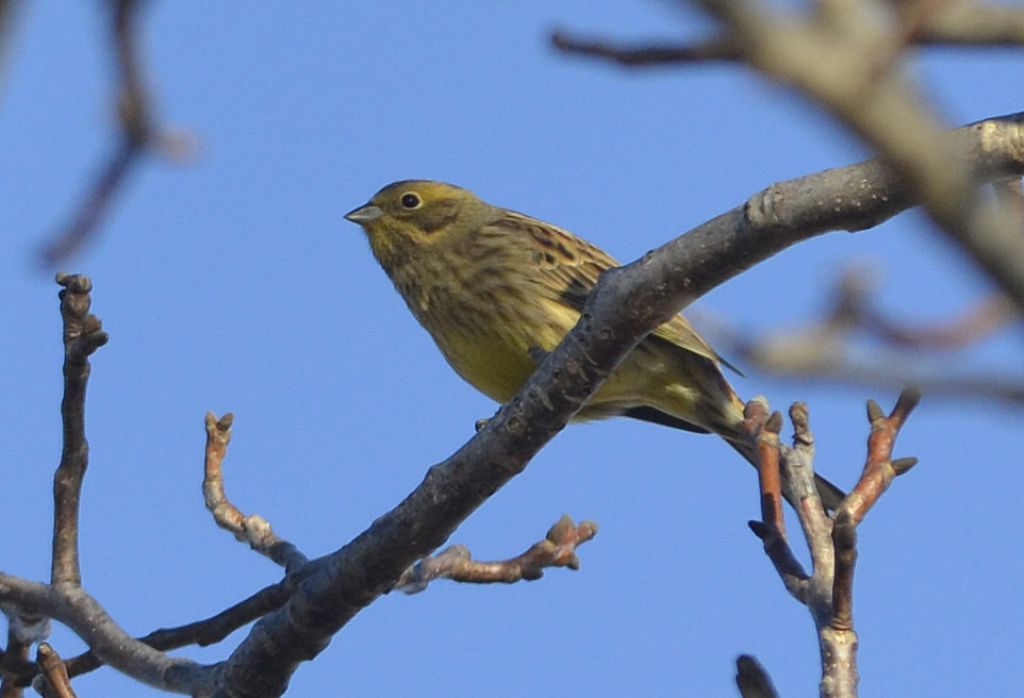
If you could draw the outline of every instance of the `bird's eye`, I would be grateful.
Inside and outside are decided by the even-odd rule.
[[[408,210],[418,209],[422,204],[421,198],[416,194],[412,192],[408,192],[401,196],[400,201],[402,207]]]

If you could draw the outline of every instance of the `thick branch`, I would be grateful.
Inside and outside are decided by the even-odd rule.
[[[644,335],[701,294],[794,243],[833,229],[858,230],[876,224],[912,204],[914,199],[876,160],[783,183],[751,198],[751,202],[719,216],[630,265],[603,275],[576,328],[543,361],[522,390],[470,441],[446,461],[431,468],[422,484],[397,506],[342,549],[311,564],[310,574],[289,603],[260,621],[223,667],[221,695],[280,694],[299,663],[314,657],[355,614],[393,586],[407,567],[437,549],[466,517],[510,479],[523,470],[536,452],[564,427],[618,363]],[[988,179],[1000,179],[1024,170],[1024,153],[1013,147],[1013,138],[1020,138],[1022,117],[1016,115],[961,129],[948,136],[952,145],[976,163]]]

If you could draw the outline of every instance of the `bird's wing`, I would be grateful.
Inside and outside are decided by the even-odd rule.
[[[601,274],[608,269],[620,266],[618,262],[602,250],[583,239],[561,228],[519,213],[505,210],[498,225],[523,234],[531,245],[536,268],[551,281],[551,286],[562,289],[559,300],[579,313]],[[725,363],[696,332],[682,315],[677,315],[654,330],[650,335],[718,363]]]

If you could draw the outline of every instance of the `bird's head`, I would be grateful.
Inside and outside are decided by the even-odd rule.
[[[417,251],[440,244],[479,228],[493,213],[494,209],[468,190],[447,183],[425,180],[402,180],[388,185],[375,194],[368,203],[347,213],[344,218],[360,225],[367,234],[375,254],[386,267],[415,256]]]

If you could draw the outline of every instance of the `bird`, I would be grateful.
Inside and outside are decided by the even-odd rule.
[[[424,327],[457,375],[500,404],[509,401],[524,385],[545,353],[552,351],[576,324],[587,298],[603,272],[620,264],[598,247],[564,229],[521,213],[489,204],[464,187],[431,180],[401,180],[383,187],[367,202],[344,216],[364,229],[373,254],[418,322]],[[755,447],[743,429],[744,404],[723,374],[721,366],[729,366],[679,313],[647,335],[622,361],[574,418],[575,422],[623,416],[694,432],[718,434],[756,467]],[[826,509],[835,510],[846,495],[837,487],[819,476],[816,485]]]

